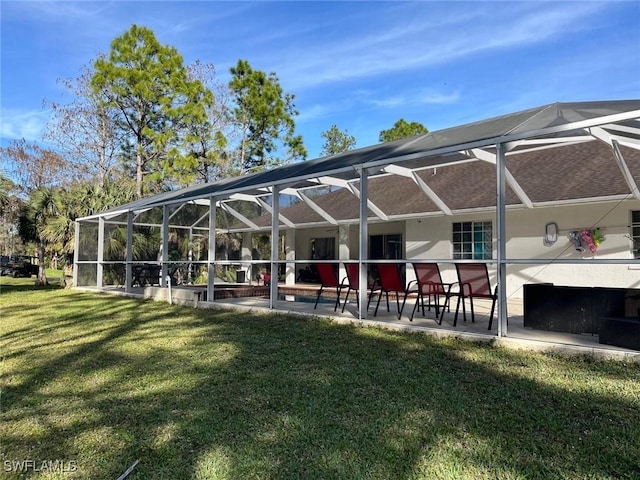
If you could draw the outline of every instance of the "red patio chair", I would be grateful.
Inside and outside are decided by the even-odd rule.
[[[325,288],[336,288],[336,302],[334,306],[334,311],[336,311],[339,304],[342,289],[347,286],[344,282],[339,282],[333,264],[323,263],[325,264],[317,264],[317,269],[321,282],[321,286],[318,292],[314,308],[316,310],[321,295]]]
[[[488,329],[491,329],[492,323],[497,297],[497,287],[492,291],[488,273],[487,265],[484,263],[457,263],[456,266],[458,281],[460,288],[453,325],[456,326],[460,303],[462,302],[464,322],[466,319],[465,299],[469,299],[471,308],[472,322],[475,322],[474,308],[474,304],[473,300],[478,298],[492,300],[492,304]]]
[[[395,292],[398,312],[398,319],[400,319],[408,294],[413,292],[417,292],[417,288],[411,291],[411,288],[415,281],[410,282],[408,286],[406,286],[400,275],[399,264],[378,264],[378,274],[380,285],[380,291],[374,314],[374,318],[376,316],[381,298],[384,292],[386,296],[387,306],[387,311],[390,311],[389,304],[389,292]],[[400,306],[399,299],[401,293],[403,296],[402,306]]]
[[[417,308],[420,302],[422,310],[422,315],[425,316],[425,295],[427,298],[427,308],[435,307],[436,316],[441,324],[445,309],[450,307],[450,297],[458,293],[450,291],[455,283],[443,283],[439,267],[437,263],[429,262],[431,263],[413,263],[416,279],[418,286],[418,297],[414,306],[410,319],[412,321]],[[440,300],[444,296],[444,304],[441,305]]]
[[[356,294],[357,305],[359,308],[359,264],[355,263],[344,263],[347,276],[347,293],[345,297],[342,309],[342,312],[344,312],[349,295],[353,290]],[[373,296],[374,292],[380,290],[380,286],[377,279],[366,287],[369,291],[368,297],[367,310]]]

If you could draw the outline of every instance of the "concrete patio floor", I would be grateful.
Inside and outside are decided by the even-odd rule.
[[[471,322],[470,313],[467,308],[467,322],[463,321],[461,310],[459,314],[457,325],[453,327],[455,304],[451,312],[445,312],[442,325],[438,324],[434,310],[426,311],[424,317],[417,309],[413,321],[408,321],[416,298],[408,298],[402,317],[398,319],[395,299],[390,299],[390,312],[387,312],[385,298],[381,301],[378,313],[374,318],[375,301],[371,302],[366,319],[359,319],[355,298],[352,294],[343,314],[340,307],[334,312],[335,296],[323,295],[315,310],[314,305],[317,285],[296,285],[294,295],[281,294],[274,309],[269,308],[269,298],[262,296],[230,298],[213,302],[199,301],[193,291],[202,291],[202,288],[186,287],[172,287],[172,302],[182,304],[191,305],[201,308],[229,309],[244,312],[292,314],[328,318],[335,322],[359,325],[370,325],[385,328],[423,333],[439,337],[453,337],[482,342],[489,342],[513,348],[542,351],[551,351],[580,354],[589,354],[599,357],[640,361],[640,352],[619,347],[599,343],[599,335],[585,334],[580,335],[531,329],[524,327],[522,299],[509,299],[507,307],[508,315],[507,336],[497,337],[497,320],[494,316],[492,331],[488,330],[490,302],[480,300],[475,303],[476,322]],[[125,293],[123,288],[110,287],[100,290],[106,293],[168,301],[168,288],[155,287],[134,287],[131,292]],[[290,287],[282,286],[280,290],[290,294]],[[85,290],[96,291],[94,287]]]

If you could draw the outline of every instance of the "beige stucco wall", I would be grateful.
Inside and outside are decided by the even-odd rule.
[[[598,250],[595,258],[632,258],[630,235],[630,210],[640,210],[640,201],[625,201],[620,203],[590,204],[574,206],[511,210],[507,212],[507,257],[515,259],[567,259],[594,258],[591,253],[579,254],[571,245],[568,236],[569,231],[595,226],[602,228],[606,238]],[[508,267],[507,295],[513,298],[522,298],[522,285],[526,283],[551,282],[560,285],[623,287],[640,288],[640,265],[585,265],[551,264],[547,265],[512,265]],[[451,240],[451,222],[492,220],[496,237],[495,214],[473,214],[461,216],[429,218],[406,221],[407,259],[447,259],[452,257]],[[544,244],[545,224],[555,222],[558,226],[558,239],[555,244],[548,246]],[[455,277],[455,268],[445,262],[442,266],[444,281],[453,281]],[[495,282],[495,271],[493,267],[491,280]],[[494,239],[494,259],[496,256],[496,243]]]
[[[507,257],[515,259],[567,259],[594,258],[590,253],[580,254],[575,251],[568,238],[569,231],[595,226],[602,228],[606,238],[597,252],[597,258],[632,258],[630,235],[630,210],[640,210],[640,201],[632,200],[615,203],[609,203],[512,210],[507,210]],[[439,260],[444,281],[455,281],[455,267],[446,261],[452,257],[451,232],[453,222],[492,220],[494,233],[494,258],[496,258],[496,229],[494,213],[473,213],[463,215],[426,217],[404,221],[386,222],[373,222],[368,225],[369,235],[392,234],[402,234],[405,244],[404,257],[409,261],[422,259]],[[550,264],[546,265],[508,265],[507,295],[512,298],[522,298],[522,285],[527,283],[549,282],[562,285],[640,288],[640,265],[590,265]],[[332,237],[336,239],[336,256],[340,251],[338,226],[327,226],[319,228],[296,230],[295,237],[296,258],[300,260],[310,259],[310,242],[313,237]],[[349,259],[357,259],[359,254],[359,238],[358,225],[350,225],[348,249],[342,248],[342,257],[348,252]],[[558,227],[558,239],[554,245],[544,245],[545,224],[555,222]],[[407,268],[407,282],[414,278],[412,268]],[[495,266],[490,266],[492,281],[495,285]],[[305,267],[296,264],[296,269]]]

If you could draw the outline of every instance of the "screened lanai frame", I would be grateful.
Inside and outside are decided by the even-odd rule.
[[[507,187],[516,195],[520,208],[559,205],[572,202],[534,202],[506,167],[506,159],[508,155],[592,141],[605,143],[609,146],[628,187],[628,193],[584,197],[582,202],[631,199],[640,199],[637,179],[625,160],[621,147],[640,150],[640,100],[625,100],[553,104],[402,140],[368,147],[336,155],[285,166],[259,173],[163,193],[136,201],[112,210],[76,220],[76,245],[80,245],[81,225],[98,224],[96,260],[84,260],[79,248],[75,248],[74,285],[78,286],[78,269],[94,267],[99,289],[105,264],[103,247],[105,226],[116,221],[127,225],[126,254],[118,263],[125,266],[125,290],[131,290],[134,227],[138,215],[151,209],[162,209],[162,222],[153,224],[161,233],[161,251],[167,252],[172,215],[185,204],[199,205],[206,210],[189,228],[207,232],[209,249],[206,261],[200,261],[208,270],[207,298],[214,299],[214,265],[225,263],[215,259],[216,211],[219,207],[240,223],[226,231],[266,231],[271,233],[271,258],[266,262],[274,273],[280,264],[308,263],[308,260],[279,260],[278,241],[281,229],[298,229],[302,225],[280,215],[281,195],[293,195],[321,216],[326,225],[340,223],[304,193],[320,185],[349,189],[358,203],[360,284],[366,284],[367,265],[374,262],[368,258],[368,226],[371,221],[383,222],[389,220],[383,211],[369,199],[368,185],[371,178],[393,175],[409,178],[439,209],[438,216],[457,214],[420,178],[419,171],[458,163],[487,162],[495,166],[496,194],[495,214],[497,239],[496,258],[485,262],[497,265],[498,303],[498,337],[507,334],[506,269],[509,264],[545,265],[551,263],[640,264],[640,260],[625,258],[562,259],[552,258],[508,258],[506,248]],[[233,208],[230,202],[251,201],[271,214],[271,226],[260,226]],[[270,289],[270,309],[278,308],[278,277],[273,274]],[[360,290],[358,319],[366,319],[366,291]],[[161,255],[158,261],[162,268],[161,277],[164,283],[170,261]],[[433,259],[455,263],[465,260]]]

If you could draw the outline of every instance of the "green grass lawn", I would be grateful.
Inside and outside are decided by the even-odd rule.
[[[30,478],[115,479],[138,459],[140,462],[127,479],[539,479],[640,479],[640,364],[523,352],[421,335],[342,325],[285,315],[262,315],[191,308],[53,288],[33,289],[33,280],[0,278],[2,383],[0,436],[2,459],[0,476],[18,478],[5,470],[8,461],[73,460],[75,472],[29,472]]]

